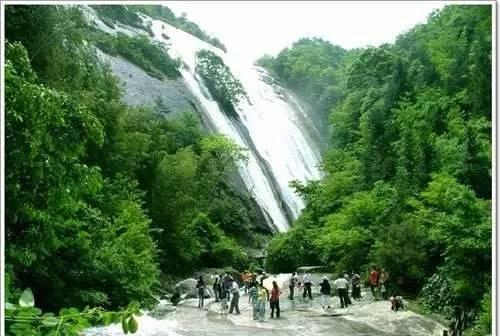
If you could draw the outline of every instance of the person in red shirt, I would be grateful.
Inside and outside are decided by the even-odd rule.
[[[270,302],[271,314],[271,318],[274,318],[274,312],[276,308],[276,318],[279,318],[280,316],[279,297],[281,293],[277,284],[276,281],[273,281],[272,284],[273,287],[271,291]]]
[[[371,270],[369,280],[370,284],[370,288],[372,293],[375,299],[375,290],[378,286],[378,273],[374,264],[372,267],[372,272]]]

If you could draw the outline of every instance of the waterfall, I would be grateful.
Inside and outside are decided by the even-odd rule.
[[[282,232],[287,230],[291,221],[297,218],[305,203],[289,186],[289,182],[293,180],[306,181],[320,178],[319,164],[320,160],[320,153],[303,124],[306,113],[299,104],[295,103],[292,95],[277,84],[263,68],[241,63],[237,59],[217,48],[193,36],[162,21],[146,19],[151,21],[155,39],[168,45],[168,52],[171,57],[180,59],[184,65],[179,70],[188,87],[199,100],[212,127],[234,140],[237,144],[247,149],[248,162],[239,164],[238,170],[245,184],[267,217],[269,225]],[[228,117],[211,96],[203,81],[195,71],[196,53],[203,49],[209,50],[221,57],[232,73],[242,84],[248,96],[248,100],[243,100],[236,105],[239,120]]]

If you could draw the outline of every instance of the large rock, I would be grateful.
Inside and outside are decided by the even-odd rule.
[[[175,287],[175,291],[182,297],[197,297],[197,290],[196,286],[197,284],[197,280],[193,278],[188,278],[177,283]]]
[[[196,298],[198,297],[198,289],[196,288],[197,280],[193,278],[188,278],[177,283],[175,287],[175,296],[181,299]],[[206,285],[204,297],[208,298],[212,297],[212,291],[207,282]]]

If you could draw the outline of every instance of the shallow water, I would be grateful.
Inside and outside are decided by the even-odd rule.
[[[248,302],[248,296],[242,292],[240,299],[240,315],[232,314],[222,314],[220,310],[220,304],[211,299],[206,300],[204,309],[197,308],[198,299],[191,299],[183,302],[176,307],[175,311],[168,313],[162,318],[154,318],[147,314],[139,317],[139,330],[135,335],[144,336],[213,336],[234,335],[238,336],[259,334],[264,335],[282,336],[289,335],[299,336],[340,335],[365,336],[372,335],[426,336],[433,335],[440,336],[445,328],[436,322],[428,318],[409,311],[391,312],[389,301],[374,301],[369,292],[363,290],[363,298],[346,309],[341,309],[337,296],[331,298],[331,308],[322,309],[320,302],[319,288],[313,287],[313,301],[299,297],[292,301],[288,299],[288,290],[284,290],[280,300],[281,312],[281,319],[269,319],[270,309],[266,306],[266,320],[262,322],[252,320],[252,309]],[[121,326],[116,325],[105,328],[93,328],[87,331],[86,336],[115,336],[122,335]],[[282,275],[277,278],[282,282],[286,276]],[[274,279],[268,279],[265,285],[269,284]]]

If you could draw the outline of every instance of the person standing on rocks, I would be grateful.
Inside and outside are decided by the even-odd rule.
[[[302,281],[304,285],[303,298],[306,298],[307,295],[311,301],[312,299],[312,295],[311,291],[312,283],[311,277],[309,273],[305,273],[303,276],[303,277]]]
[[[228,302],[230,299],[231,286],[232,282],[231,277],[226,273],[223,278],[222,285],[223,296]]]
[[[387,284],[388,277],[388,273],[383,269],[382,269],[379,276],[379,290],[383,299],[386,300],[388,299]]]
[[[348,271],[344,271],[344,278],[345,278],[347,282],[346,289],[346,294],[347,304],[352,304],[352,302],[349,296],[349,287],[351,283],[351,279],[347,272]]]
[[[289,288],[290,292],[289,299],[292,300],[294,299],[294,289],[298,282],[298,278],[295,271],[293,273],[289,281]]]
[[[205,287],[206,287],[202,276],[199,276],[199,279],[197,283],[196,288],[198,288],[198,292],[199,300],[198,308],[203,308],[204,304]]]
[[[374,264],[370,273],[369,279],[371,292],[374,298],[376,297],[375,294],[375,290],[378,286],[378,273]]]
[[[231,289],[232,299],[231,301],[229,313],[232,313],[234,309],[235,311],[236,309],[236,314],[240,314],[239,305],[239,298],[240,296],[239,291],[239,287],[236,281],[237,280],[235,280],[231,278],[232,282],[231,283]]]
[[[250,290],[249,291],[249,304],[250,302],[253,308],[253,320],[257,320],[258,318],[259,307],[258,306],[258,286],[256,281],[252,281]]]
[[[214,279],[214,281],[213,286],[212,286],[215,298],[215,302],[219,302],[220,300],[220,278],[218,274],[215,274]]]
[[[353,271],[351,275],[352,291],[352,295],[353,299],[360,299],[361,297],[361,293],[360,278],[359,274],[358,274]]]
[[[278,286],[276,281],[273,281],[272,284],[273,287],[271,291],[270,302],[271,314],[270,318],[274,318],[274,312],[276,308],[276,318],[280,318],[280,313],[279,298],[281,293]]]
[[[346,279],[344,278],[342,274],[341,274],[333,283],[337,290],[337,293],[340,300],[341,308],[347,308],[348,303],[347,292],[347,287],[348,283]]]
[[[266,301],[268,300],[268,293],[267,289],[263,286],[263,282],[260,282],[258,286],[258,311],[259,319],[262,323],[264,321]]]
[[[323,308],[327,307],[330,308],[330,307],[331,286],[328,280],[327,276],[324,276],[323,280],[320,285],[320,292],[322,295],[322,306]]]

